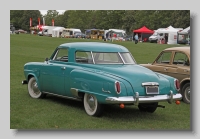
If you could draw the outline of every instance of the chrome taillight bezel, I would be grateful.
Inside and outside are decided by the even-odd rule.
[[[180,89],[180,83],[178,79],[174,79],[174,85],[177,91],[181,90]]]
[[[115,86],[114,84],[115,90],[115,92],[118,94],[122,93],[121,92],[121,86],[119,81],[115,81]]]

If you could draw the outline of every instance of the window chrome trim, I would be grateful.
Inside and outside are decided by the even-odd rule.
[[[91,50],[90,53],[91,51],[91,55],[93,60],[93,64],[95,64],[93,53]]]
[[[128,65],[133,64],[137,64],[135,60],[130,52],[117,52],[119,53],[121,58],[122,58],[124,64]],[[125,63],[125,62],[122,56],[121,57],[121,53],[129,53],[131,57],[132,58],[134,63]]]
[[[57,55],[60,49],[57,49],[57,50],[52,60],[55,60],[55,58]]]
[[[120,53],[119,51],[118,54],[120,57],[123,63],[124,65],[125,63],[125,62]]]

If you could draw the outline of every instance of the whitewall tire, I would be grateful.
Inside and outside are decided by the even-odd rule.
[[[40,93],[40,90],[38,88],[37,82],[35,78],[36,77],[31,77],[28,83],[28,89],[29,95],[33,98],[43,98],[44,97],[44,93],[43,95],[41,91]]]
[[[103,111],[103,107],[102,104],[99,104],[95,96],[94,95],[85,93],[84,95],[84,99],[83,102],[84,100],[84,105],[85,111],[88,115],[93,116],[99,116],[101,115]]]

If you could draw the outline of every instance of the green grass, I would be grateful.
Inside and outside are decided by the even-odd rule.
[[[134,106],[127,106],[123,109],[120,109],[118,105],[107,105],[101,118],[88,116],[85,112],[82,102],[79,102],[51,96],[47,95],[46,99],[32,99],[28,94],[27,85],[22,85],[21,82],[24,78],[23,67],[25,63],[30,62],[44,61],[46,57],[49,57],[58,45],[68,42],[81,41],[96,41],[94,40],[77,39],[55,38],[47,37],[23,34],[18,35],[10,35],[10,129],[47,129],[84,130],[191,130],[190,113],[190,105],[186,104],[182,102],[180,105],[172,104],[171,105],[166,102],[159,103],[164,106],[165,104],[166,108],[158,108],[153,114],[140,112],[138,108]],[[115,43],[120,44],[128,48],[134,57],[138,64],[152,62],[159,53],[162,50],[168,47],[180,46],[178,45],[161,45],[153,43],[141,43],[135,44],[132,42],[112,42]]]

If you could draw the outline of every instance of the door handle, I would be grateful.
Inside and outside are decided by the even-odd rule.
[[[65,67],[61,67],[61,69],[65,70],[67,68]]]

